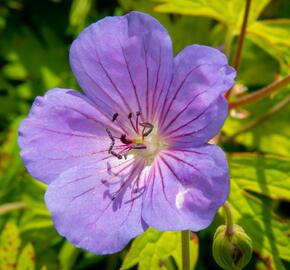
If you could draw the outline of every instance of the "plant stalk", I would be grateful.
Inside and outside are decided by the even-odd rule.
[[[8,203],[1,205],[0,206],[0,216],[13,211],[16,210],[20,210],[25,208],[26,206],[27,205],[23,202],[11,202],[13,203]]]
[[[270,110],[261,116],[253,120],[246,125],[237,132],[225,140],[223,141],[226,142],[231,141],[236,137],[241,134],[249,130],[259,124],[260,124],[268,119],[286,107],[290,104],[290,96],[289,96],[283,100],[270,109]]]
[[[236,53],[234,58],[233,67],[238,71],[240,65],[242,50],[245,36],[248,19],[250,10],[251,0],[246,0],[245,12],[244,13],[242,25],[239,37]],[[226,97],[228,100],[231,94],[232,88],[226,93]]]
[[[278,90],[279,90],[290,83],[290,74],[278,81],[276,81],[269,85],[255,92],[244,96],[235,101],[230,103],[229,105],[229,109],[235,108],[258,100],[273,93]]]
[[[223,206],[224,211],[226,218],[226,234],[227,236],[231,236],[233,233],[233,231],[234,221],[232,212],[231,207],[228,201],[226,201]]]
[[[190,270],[190,247],[189,243],[190,239],[190,231],[188,230],[186,230],[181,232],[182,248],[182,269],[185,270]]]
[[[239,38],[236,54],[234,59],[234,63],[233,65],[236,70],[238,70],[240,65],[241,55],[244,41],[246,30],[249,14],[251,2],[251,0],[246,0],[246,5],[244,14],[243,21]]]

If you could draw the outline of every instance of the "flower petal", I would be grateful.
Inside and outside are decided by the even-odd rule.
[[[212,145],[206,145],[198,148],[180,149],[176,148],[167,150],[162,153],[155,162],[148,179],[148,184],[143,198],[142,215],[146,223],[154,228],[162,231],[171,230],[188,230],[198,231],[207,227],[212,221],[218,209],[228,197],[229,189],[229,179],[227,163],[224,153],[218,146]]]
[[[123,248],[128,242],[132,238],[144,232],[147,227],[141,217],[141,210],[142,198],[132,200],[132,185],[137,181],[143,181],[143,163],[130,160],[122,161],[115,159],[109,165],[104,162],[102,164],[85,167],[76,167],[71,169],[60,175],[58,179],[50,184],[45,195],[45,201],[52,215],[55,227],[59,233],[76,246],[87,250],[96,254],[105,254],[117,252]]]
[[[143,120],[150,121],[153,116],[157,106],[157,102],[160,98],[162,88],[167,88],[170,82],[173,66],[173,54],[171,41],[167,31],[157,20],[150,16],[139,12],[131,12],[124,16],[117,17],[106,17],[86,28],[72,44],[70,52],[70,61],[73,72],[82,88],[89,97],[104,110],[111,114],[117,111],[125,116],[132,112],[141,111]]]
[[[113,123],[109,117],[99,111],[87,98],[77,91],[66,89],[52,89],[46,93],[44,97],[36,97],[29,115],[22,123],[19,129],[19,138],[18,142],[22,150],[21,155],[26,167],[31,175],[43,182],[48,183],[52,181],[60,174],[66,170],[75,166],[88,163],[95,163],[99,160],[105,158],[111,142],[106,132],[105,127],[111,127],[112,130],[121,132],[119,128]]]
[[[233,85],[234,81],[235,73],[234,69],[228,66],[226,56],[217,50],[206,46],[193,45],[186,48],[175,57],[175,67],[173,80],[165,102],[161,108],[162,111],[159,122],[161,132],[164,137],[183,137],[184,140],[192,142],[190,146],[197,146],[208,142],[219,130],[222,126],[227,116],[227,103],[223,97],[224,93]]]

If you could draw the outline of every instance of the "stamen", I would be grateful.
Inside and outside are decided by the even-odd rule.
[[[117,113],[115,113],[112,118],[112,122],[114,122],[117,118],[119,114]]]
[[[141,112],[137,110],[136,114],[136,118],[134,124],[132,119],[133,115],[134,114],[130,113],[128,114],[128,118],[130,121],[132,127],[136,133],[137,133],[138,137],[127,138],[127,134],[123,133],[120,137],[116,136],[115,137],[109,129],[110,128],[106,128],[106,131],[111,141],[108,151],[108,153],[118,158],[118,159],[122,159],[122,158],[126,159],[132,149],[133,150],[147,149],[146,145],[144,143],[144,137],[148,136],[152,131],[154,127],[151,123],[145,122],[139,123],[140,119]],[[119,114],[118,113],[114,113],[112,119],[113,123],[117,118]],[[139,133],[139,125],[144,128],[143,129],[141,135]],[[121,144],[115,145],[118,140],[120,140]]]
[[[132,113],[129,113],[128,118],[130,121],[131,125],[136,133],[137,133],[137,130],[133,123],[132,118]]]
[[[111,152],[111,154],[119,159],[122,159],[122,155],[112,150],[111,150],[110,154]]]
[[[146,122],[142,122],[144,123],[140,123],[140,127],[141,126],[143,127],[142,136],[145,137],[149,135],[152,131],[154,129],[154,125],[151,125],[153,124]],[[148,129],[145,133],[145,129],[148,128]]]
[[[146,146],[142,144],[133,144],[129,147],[131,147],[131,149],[146,149]]]
[[[137,118],[136,116],[136,126],[137,132],[139,135],[139,116],[142,114],[140,113],[142,112],[138,111],[136,113]]]
[[[131,143],[132,143],[132,141],[127,139],[125,134],[122,134],[120,138],[120,141],[125,144],[127,145]]]
[[[108,153],[111,154],[112,152],[113,146],[114,148],[115,140],[112,134],[108,128],[106,128],[106,132],[107,132],[111,140],[111,143],[109,149],[108,148]]]

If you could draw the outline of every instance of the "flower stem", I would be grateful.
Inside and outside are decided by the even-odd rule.
[[[244,13],[242,25],[239,37],[236,53],[234,58],[233,67],[238,71],[240,64],[242,50],[245,36],[247,24],[248,19],[250,10],[251,0],[246,0],[245,12]],[[226,98],[229,99],[231,92],[232,89],[230,89],[226,94]]]
[[[190,268],[190,247],[189,243],[190,239],[190,231],[188,230],[186,230],[181,232],[182,244],[182,269],[185,270],[189,270]]]
[[[226,234],[227,236],[231,236],[233,233],[233,229],[234,221],[232,212],[231,207],[228,201],[226,201],[223,206],[224,211],[226,218]]]
[[[245,35],[247,24],[250,9],[251,1],[252,0],[246,0],[246,5],[244,14],[243,21],[239,38],[236,54],[234,59],[234,63],[233,65],[236,70],[240,69],[239,68],[241,56],[241,54],[243,46]]]
[[[269,85],[261,89],[250,94],[244,96],[235,101],[230,103],[229,106],[230,109],[238,107],[242,105],[244,105],[260,99],[275,92],[275,91],[279,90],[290,83],[290,74],[278,81],[276,81]]]
[[[0,216],[13,211],[16,210],[20,210],[25,208],[26,206],[27,205],[23,202],[13,202],[11,203],[7,203],[0,206]]]

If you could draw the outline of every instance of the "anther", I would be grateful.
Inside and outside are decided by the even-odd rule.
[[[110,154],[111,152],[111,154],[119,159],[122,159],[122,155],[118,153],[116,153],[116,152],[111,150]]]
[[[112,118],[112,122],[114,122],[117,118],[119,114],[117,113],[115,113]]]
[[[127,145],[131,143],[132,143],[132,141],[127,139],[125,134],[122,134],[120,138],[120,141],[125,144]]]
[[[131,149],[146,149],[146,146],[142,144],[132,144],[131,147]]]
[[[131,119],[132,117],[132,115],[131,111],[128,115],[128,118]]]
[[[113,146],[114,148],[115,140],[112,134],[108,128],[106,128],[106,132],[107,132],[111,140],[111,143],[109,149],[108,148],[108,153],[111,154],[112,152]]]
[[[143,127],[144,127],[142,134],[143,137],[145,137],[149,135],[152,131],[154,129],[154,125],[151,125],[153,124],[147,122],[143,122],[143,123],[138,124]],[[147,127],[149,129],[145,132],[144,132]]]

